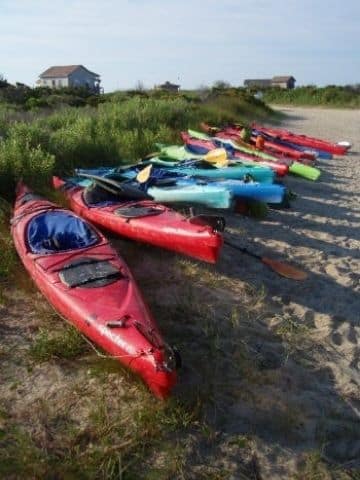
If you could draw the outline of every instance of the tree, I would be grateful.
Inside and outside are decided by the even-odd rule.
[[[0,88],[7,87],[9,85],[6,79],[2,73],[0,73]]]
[[[228,82],[222,80],[218,80],[214,82],[213,87],[213,88],[220,89],[226,89],[231,87],[231,84]]]
[[[196,92],[201,100],[205,100],[210,94],[211,90],[207,85],[200,85],[200,86],[196,88]]]
[[[135,86],[135,91],[142,92],[146,91],[145,90],[145,87],[143,82],[140,80],[138,80]]]

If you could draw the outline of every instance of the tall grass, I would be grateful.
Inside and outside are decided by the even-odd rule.
[[[145,96],[124,97],[110,96],[107,101],[96,108],[64,108],[49,115],[40,115],[22,120],[7,118],[6,107],[0,116],[0,181],[0,195],[10,199],[16,181],[21,177],[33,187],[40,188],[48,185],[52,174],[63,174],[70,173],[74,167],[106,165],[135,161],[153,150],[156,142],[173,143],[179,140],[178,132],[189,127],[197,128],[199,123],[204,120],[214,124],[265,116],[271,113],[266,106],[247,94],[229,91],[225,94],[216,94],[202,102],[179,96],[160,98]]]
[[[264,100],[269,103],[286,104],[304,106],[320,106],[358,108],[360,107],[360,89],[356,87],[329,86],[320,88],[313,86],[306,86],[304,87],[299,87],[292,90],[283,90],[279,88],[269,89],[264,92]]]

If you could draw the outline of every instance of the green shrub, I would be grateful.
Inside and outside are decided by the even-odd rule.
[[[44,184],[48,184],[54,167],[54,157],[43,150],[40,145],[34,148],[30,146],[29,142],[22,138],[10,138],[0,143],[0,195],[4,196],[8,198],[13,196],[16,182],[21,178],[33,186],[41,188]]]
[[[300,87],[290,90],[283,90],[279,88],[268,89],[264,93],[264,101],[271,103],[301,105],[328,106],[337,107],[345,107],[360,108],[360,91],[354,86],[339,86],[331,85],[319,88],[313,85],[307,85],[309,86]]]
[[[12,270],[13,266],[15,262],[15,254],[12,243],[10,234],[9,221],[10,211],[11,209],[10,204],[0,197],[0,253],[1,251],[0,260],[0,304],[1,302],[1,282],[9,276]]]

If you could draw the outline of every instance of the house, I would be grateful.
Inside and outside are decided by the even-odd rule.
[[[267,88],[271,87],[271,80],[269,79],[248,79],[244,81],[244,86],[250,88]]]
[[[83,65],[69,65],[67,66],[53,66],[44,71],[39,77],[37,84],[39,86],[44,86],[52,88],[71,87],[87,88],[95,93],[100,93],[100,76],[84,67]]]
[[[179,92],[180,86],[181,85],[174,84],[168,81],[167,80],[164,84],[155,86],[155,89],[158,90],[164,90],[170,92]]]
[[[292,76],[274,76],[271,81],[271,85],[274,87],[279,87],[285,89],[293,89],[295,86],[296,79]]]
[[[277,87],[285,89],[294,89],[296,80],[293,76],[275,76],[271,79],[248,79],[244,81],[244,86],[248,88],[257,88],[261,89],[273,87]]]

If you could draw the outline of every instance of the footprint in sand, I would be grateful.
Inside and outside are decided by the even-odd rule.
[[[343,286],[348,287],[352,286],[354,282],[353,279],[350,275],[342,275],[339,271],[337,267],[332,263],[329,263],[329,264],[325,266],[325,273],[337,281],[336,282]]]
[[[347,335],[348,341],[356,345],[359,343],[358,340],[358,336],[356,331],[353,325],[351,325],[350,324],[348,333]]]
[[[359,336],[356,329],[353,325],[344,322],[331,332],[331,339],[333,343],[339,346],[343,344],[348,344],[346,345],[352,344],[356,346],[359,345]]]
[[[342,335],[338,332],[333,332],[331,335],[332,342],[337,345],[339,346],[342,345],[343,341]]]

